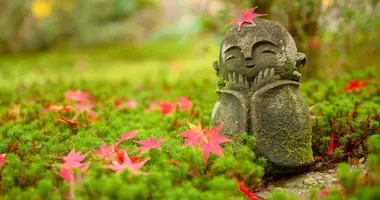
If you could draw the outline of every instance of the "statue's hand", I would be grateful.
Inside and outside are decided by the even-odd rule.
[[[231,90],[238,91],[248,95],[249,90],[250,86],[248,80],[242,75],[235,72],[232,72],[228,74],[228,88]]]
[[[270,83],[272,83],[281,79],[282,78],[278,75],[275,75],[275,71],[274,68],[268,68],[259,72],[259,73],[255,78],[252,84],[251,90],[252,94],[253,94],[261,88],[266,85]]]

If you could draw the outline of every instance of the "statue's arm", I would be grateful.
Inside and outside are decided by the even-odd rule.
[[[218,99],[214,106],[211,118],[211,123],[214,127],[220,124],[223,124],[220,134],[233,139],[238,133],[247,132],[247,125],[249,108],[248,95],[249,97],[250,86],[247,80],[243,76],[236,73],[228,73],[226,82],[221,76],[221,80],[218,81],[218,90],[216,91],[218,95]],[[217,71],[217,75],[219,75],[218,70]],[[217,68],[214,66],[215,70]]]

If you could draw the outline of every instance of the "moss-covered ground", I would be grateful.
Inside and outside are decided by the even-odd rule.
[[[131,46],[110,46],[97,48],[66,51],[54,50],[45,53],[0,57],[0,154],[6,153],[5,161],[0,168],[0,199],[118,199],[227,199],[245,199],[243,192],[236,186],[239,181],[253,193],[262,185],[264,158],[256,158],[252,151],[255,141],[253,137],[242,134],[241,141],[224,144],[224,157],[218,157],[212,153],[205,168],[202,153],[189,147],[183,149],[184,138],[176,135],[188,129],[187,123],[200,124],[208,128],[212,109],[217,97],[215,92],[217,79],[211,62],[218,57],[217,45],[204,45],[199,42],[189,43],[154,42]],[[316,162],[322,162],[325,168],[333,167],[337,162],[347,162],[354,165],[359,159],[368,155],[367,138],[379,133],[380,109],[380,85],[378,69],[362,67],[360,71],[344,74],[337,79],[330,79],[327,71],[325,80],[311,80],[302,82],[301,91],[309,106],[316,105],[311,111],[313,123],[313,149]],[[103,141],[108,145],[117,142],[121,133],[126,133],[132,130],[138,131],[135,138],[121,142],[117,148],[127,150],[130,157],[138,156],[138,160],[149,159],[140,171],[150,173],[146,175],[134,175],[127,169],[118,176],[113,170],[101,168],[106,164],[91,152],[84,161],[90,163],[88,170],[82,173],[77,171],[75,181],[68,183],[56,174],[62,161],[59,157],[65,156],[73,149],[83,153],[98,149]],[[62,122],[52,106],[73,106],[74,103],[65,99],[66,92],[77,90],[90,94],[96,115],[90,116],[88,112],[82,112],[74,119],[78,126]],[[163,115],[158,111],[148,109],[153,102],[172,102],[183,96],[190,98],[192,106],[191,110],[181,110],[178,105],[171,114]],[[134,140],[147,140],[151,135],[156,139],[161,136],[164,141],[161,145],[161,149],[152,149],[142,154],[132,151],[139,146]],[[117,109],[117,103],[132,100],[138,104],[136,108]],[[72,110],[68,112],[59,112],[64,118],[71,119],[76,113]],[[368,190],[379,184],[379,179],[375,177],[374,184],[370,185]],[[373,149],[375,156],[378,149],[375,143]],[[354,79],[359,80],[359,84],[355,85]],[[357,193],[346,193],[353,196]]]

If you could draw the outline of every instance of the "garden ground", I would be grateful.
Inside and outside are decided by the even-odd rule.
[[[245,134],[241,135],[241,141],[227,142],[223,147],[224,156],[212,154],[206,159],[201,146],[183,148],[184,138],[177,135],[189,129],[188,123],[201,125],[208,128],[213,105],[216,99],[216,76],[211,64],[218,56],[218,47],[209,41],[199,41],[195,43],[178,43],[173,42],[141,44],[136,46],[107,46],[95,49],[86,49],[69,51],[55,50],[46,53],[12,56],[1,58],[0,91],[0,154],[5,156],[0,162],[0,199],[91,199],[95,198],[112,199],[222,199],[227,196],[233,199],[255,198],[254,194],[262,185],[264,158],[256,158],[253,152],[255,139]],[[326,81],[310,80],[302,83],[301,91],[309,106],[316,105],[311,111],[313,123],[313,149],[316,162],[321,163],[327,169],[340,161],[355,165],[359,159],[368,154],[367,138],[379,133],[380,107],[380,93],[378,68],[363,68],[360,72],[348,73],[338,78]],[[379,195],[374,188],[379,187],[379,157],[373,156],[367,169],[375,172],[363,183],[359,183],[358,175],[346,172],[342,165],[341,182],[347,191],[332,190],[331,197],[359,196],[368,190],[367,195]],[[142,145],[134,141],[148,140],[151,135],[156,142],[146,146],[147,151],[134,151]],[[372,154],[379,156],[379,145],[373,142]],[[135,137],[130,139],[120,133],[135,133]],[[70,154],[72,148],[86,156]],[[101,149],[103,140],[108,147]],[[131,157],[130,165],[125,164]],[[377,136],[372,141],[379,141]],[[320,197],[326,196],[322,191]],[[162,136],[161,145],[158,140]],[[196,132],[196,127],[190,126]]]

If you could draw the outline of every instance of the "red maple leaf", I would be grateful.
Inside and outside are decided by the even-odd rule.
[[[223,136],[218,135],[218,133],[222,126],[222,124],[211,130],[207,129],[205,129],[204,128],[206,137],[202,140],[200,140],[200,146],[204,159],[204,167],[206,167],[207,163],[210,153],[214,153],[216,155],[220,157],[224,157],[223,149],[218,145],[227,142],[232,142],[232,140],[227,138]]]
[[[110,145],[111,146],[107,146],[105,142],[103,141],[101,145],[99,150],[93,150],[93,153],[98,156],[104,161],[114,160],[115,159],[115,155],[117,150],[116,149],[119,143],[118,142]]]
[[[255,24],[253,20],[255,17],[264,16],[267,14],[259,14],[253,13],[254,11],[257,7],[253,8],[252,8],[246,12],[242,11],[242,17],[241,19],[237,19],[233,20],[226,25],[234,24],[234,23],[238,24],[238,30],[239,32],[241,28],[244,23]]]
[[[331,133],[333,134],[331,134],[329,143],[327,147],[328,151],[327,152],[329,155],[334,151],[336,147],[334,143],[334,132]]]
[[[162,136],[159,137],[155,143],[153,136],[152,137],[151,135],[149,140],[135,141],[137,143],[141,145],[143,145],[137,148],[132,152],[139,151],[145,151],[149,150],[153,148],[159,150],[160,150],[160,147],[161,143],[165,140],[162,140]]]
[[[131,139],[135,137],[136,137],[136,133],[135,131],[131,131],[127,133],[122,134],[124,133],[121,133],[120,135],[121,141],[123,141]]]
[[[345,92],[355,91],[359,91],[362,88],[366,87],[366,83],[363,81],[364,82],[359,82],[359,81],[357,78],[353,81],[349,81],[348,85],[344,89]]]
[[[250,193],[248,189],[244,187],[244,186],[243,182],[240,182],[236,180],[236,183],[237,181],[239,191],[245,195],[249,200],[256,200],[258,199],[254,194]]]
[[[0,154],[0,167],[2,167],[4,165],[6,156],[6,153],[2,154]]]
[[[148,111],[155,110],[159,110],[161,115],[165,116],[166,115],[173,113],[175,110],[175,106],[169,102],[165,101],[164,101],[160,103],[153,102],[152,104],[151,104],[149,109],[148,110]]]
[[[68,120],[63,117],[57,112],[56,112],[60,119],[60,121],[61,121],[69,125],[78,126],[78,122],[74,122],[73,120]]]
[[[174,102],[179,104],[180,106],[179,105],[179,110],[191,110],[192,106],[192,103],[188,97],[184,96],[185,97],[181,97],[174,100]]]
[[[200,139],[204,139],[205,135],[204,136],[204,132],[202,129],[201,124],[200,124],[197,126],[193,124],[189,123],[188,124],[188,125],[190,129],[191,130],[187,130],[177,135],[179,136],[186,137],[186,139],[183,145],[184,148],[190,145],[191,144],[193,148],[194,149],[195,149]]]
[[[124,153],[123,161],[124,162],[120,163],[116,161],[113,161],[111,165],[106,165],[101,168],[107,168],[111,169],[117,173],[115,174],[119,174],[126,169],[127,169],[132,172],[130,173],[137,174],[147,174],[145,173],[141,173],[143,172],[139,171],[145,164],[149,159],[144,159],[144,160],[140,162],[134,163],[132,161],[129,157],[127,152],[125,150]]]
[[[117,156],[117,160],[120,164],[124,162],[124,155],[123,157],[122,152],[121,150],[117,150],[116,152]],[[139,156],[135,156],[135,157],[130,158],[132,162],[132,163],[136,163],[138,162],[140,158]]]

